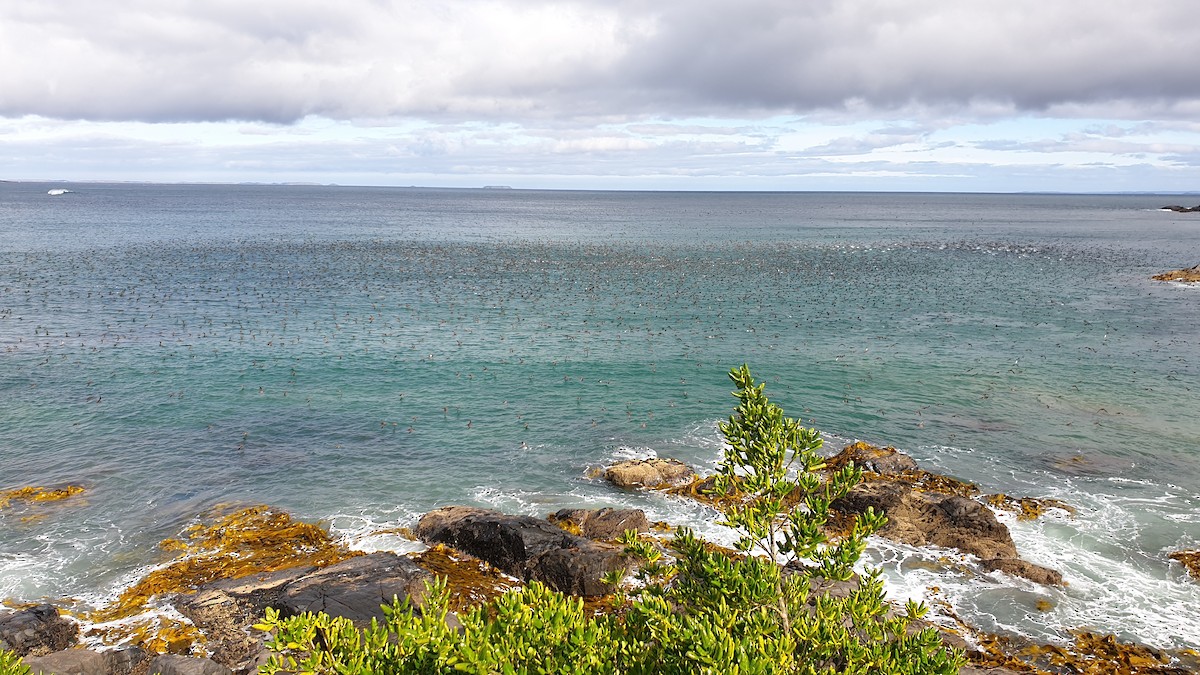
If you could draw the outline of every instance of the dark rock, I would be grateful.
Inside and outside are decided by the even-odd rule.
[[[428,543],[441,543],[487,562],[504,572],[526,580],[538,580],[561,592],[579,595],[604,595],[609,590],[598,578],[607,571],[628,568],[628,563],[620,548],[571,534],[547,521],[527,516],[515,516],[473,507],[452,506],[431,511],[421,518],[416,529],[417,537]]]
[[[151,662],[147,675],[232,675],[232,670],[208,658],[197,658],[166,654],[155,657]]]
[[[32,675],[42,673],[60,675],[128,675],[145,660],[147,655],[142,649],[134,647],[103,652],[97,652],[84,649],[67,649],[39,657],[26,657],[22,660],[30,668]]]
[[[608,468],[605,473],[605,479],[619,487],[630,488],[668,487],[686,484],[694,480],[697,476],[692,469],[678,460],[657,458],[646,460],[631,460],[620,462]]]
[[[1185,213],[1200,212],[1200,205],[1193,207],[1187,207],[1179,205],[1170,205],[1162,207],[1162,210],[1175,211],[1173,212]]]
[[[279,609],[295,614],[306,612],[323,612],[335,617],[343,617],[355,622],[368,623],[372,618],[385,619],[381,606],[392,603],[394,597],[410,596],[418,606],[425,589],[424,582],[433,576],[408,558],[385,551],[352,558],[320,570],[284,585],[279,602]]]
[[[602,509],[563,509],[552,514],[548,519],[555,523],[570,522],[579,528],[583,536],[598,540],[615,540],[629,530],[634,530],[640,533],[649,531],[649,521],[641,509],[620,509],[604,508]]]
[[[77,640],[78,629],[75,623],[59,615],[52,605],[44,604],[35,607],[0,616],[0,649],[9,650],[20,656],[33,655],[43,655],[62,650],[74,644]]]

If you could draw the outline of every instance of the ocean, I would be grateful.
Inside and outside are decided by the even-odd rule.
[[[0,509],[0,599],[72,598],[102,604],[164,558],[157,546],[219,503],[269,504],[329,525],[334,535],[362,550],[414,550],[415,544],[388,532],[441,505],[471,504],[539,517],[563,507],[635,507],[723,542],[731,540],[706,507],[660,494],[622,492],[594,477],[594,469],[627,457],[672,456],[709,471],[722,454],[716,423],[732,412],[728,369],[746,362],[788,413],[823,431],[830,452],[856,438],[908,452],[925,468],[977,483],[986,492],[1059,499],[1077,509],[1028,523],[1001,512],[1024,558],[1062,571],[1069,585],[1058,589],[988,573],[956,553],[873,540],[866,559],[883,568],[891,598],[924,598],[984,630],[1058,642],[1084,628],[1163,648],[1200,647],[1200,587],[1167,554],[1200,545],[1200,287],[1150,281],[1150,275],[1200,263],[1200,216],[1159,210],[1186,197],[1133,196],[810,193],[670,193],[267,186],[0,183],[0,487],[83,485],[87,492],[66,501]]]

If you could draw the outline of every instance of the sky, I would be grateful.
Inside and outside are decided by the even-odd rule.
[[[1196,0],[167,0],[0,0],[0,179],[73,181],[270,182],[585,189],[1147,192],[1200,191],[1200,39]]]

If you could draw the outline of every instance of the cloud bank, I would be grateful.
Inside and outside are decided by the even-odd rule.
[[[1189,1],[1113,0],[1102,2],[1019,0],[988,2],[936,0],[689,0],[627,1],[451,0],[445,1],[185,0],[61,1],[53,3],[4,3],[0,16],[0,116],[76,120],[163,122],[238,120],[288,124],[310,116],[361,121],[406,118],[443,121],[537,119],[548,125],[557,122],[707,117],[746,118],[779,114],[912,115],[914,110],[984,119],[1022,113],[1117,119],[1188,120],[1200,116],[1200,41],[1195,34],[1195,5]]]

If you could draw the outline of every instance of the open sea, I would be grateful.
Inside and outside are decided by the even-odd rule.
[[[709,509],[676,497],[619,491],[588,473],[623,457],[670,456],[708,470],[722,454],[716,423],[733,411],[727,370],[745,361],[787,412],[824,431],[830,452],[855,439],[901,448],[928,469],[978,483],[983,491],[1060,499],[1078,510],[1024,523],[1002,512],[1024,558],[1062,571],[1069,585],[1056,589],[981,571],[968,557],[874,540],[866,557],[884,568],[891,598],[925,598],[983,629],[1057,642],[1079,627],[1165,648],[1200,647],[1200,587],[1167,554],[1200,545],[1200,287],[1150,281],[1151,274],[1200,264],[1200,216],[1158,209],[1197,197],[818,193],[668,193],[259,186],[0,183],[0,487],[84,485],[86,494],[65,501],[0,510],[0,598],[105,601],[164,559],[156,546],[220,503],[267,503],[330,526],[333,533],[362,550],[412,550],[418,545],[380,530],[410,525],[437,505],[468,504],[539,516],[563,507],[630,507],[728,542]]]

